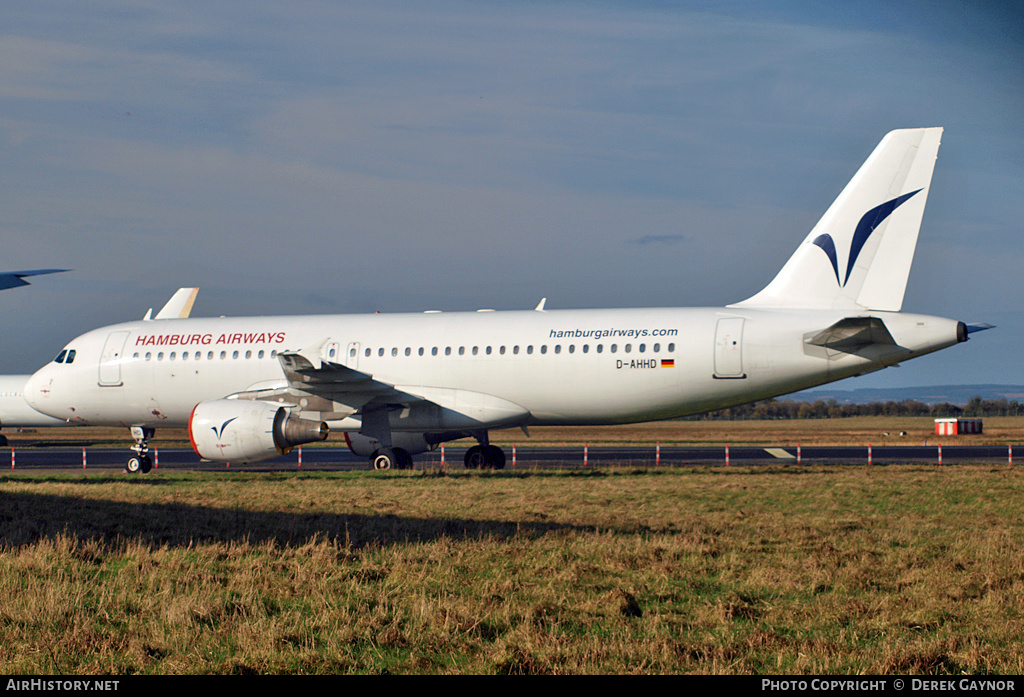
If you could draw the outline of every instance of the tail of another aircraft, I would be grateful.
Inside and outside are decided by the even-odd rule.
[[[897,311],[901,308],[943,128],[893,130],[887,134],[771,283],[759,293],[734,306]]]

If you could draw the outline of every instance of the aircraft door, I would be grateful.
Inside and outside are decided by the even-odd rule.
[[[105,343],[99,362],[99,369],[98,384],[102,386],[122,386],[121,371],[121,365],[125,344],[130,331],[116,331],[110,333]]]
[[[322,348],[322,359],[331,363],[343,363],[341,353],[339,342],[331,340]]]
[[[744,318],[720,318],[716,325],[714,377],[718,379],[741,379],[747,377],[743,371],[742,348],[742,341]]]
[[[344,364],[348,367],[354,370],[358,370],[360,343],[358,342],[350,342],[348,345],[346,350]]]

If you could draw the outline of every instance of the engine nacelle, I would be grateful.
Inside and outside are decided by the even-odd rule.
[[[325,423],[302,419],[291,415],[285,407],[258,401],[220,399],[201,402],[193,410],[188,423],[189,438],[194,449],[203,459],[228,462],[253,462],[285,454],[297,445],[326,439],[330,430]]]
[[[392,448],[402,448],[412,456],[430,450],[435,447],[428,443],[423,433],[401,432],[394,432],[392,436]],[[354,454],[362,456],[372,456],[381,446],[379,441],[356,432],[345,432],[345,439],[350,449]]]

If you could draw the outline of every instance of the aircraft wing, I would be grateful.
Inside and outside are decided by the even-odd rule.
[[[455,388],[395,385],[376,379],[372,375],[322,358],[322,344],[302,351],[284,352],[278,355],[286,379],[235,394],[232,398],[264,401],[294,406],[308,415],[327,421],[334,421],[357,415],[372,429],[377,428],[383,415],[395,408],[401,408],[404,419],[430,413],[442,430],[475,427],[481,424],[519,423],[528,416],[528,411],[519,405],[496,396]]]
[[[322,420],[336,420],[345,418],[368,407],[380,407],[390,405],[409,405],[415,402],[424,402],[424,398],[396,389],[393,385],[374,379],[372,375],[316,357],[317,348],[309,351],[283,352],[278,355],[286,380],[272,385],[260,386],[231,396],[231,398],[273,402],[295,406],[304,412],[317,412]]]
[[[290,388],[298,390],[351,407],[354,411],[371,402],[379,404],[407,404],[423,399],[396,389],[393,385],[376,380],[369,374],[336,363],[320,360],[317,365],[301,352],[291,353],[286,352],[278,355]]]
[[[0,273],[0,290],[8,289],[22,286],[29,285],[28,281],[24,280],[24,277],[63,272],[68,271],[65,269],[42,269],[38,270],[34,270],[7,272]]]

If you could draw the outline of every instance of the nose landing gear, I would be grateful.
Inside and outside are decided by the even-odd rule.
[[[135,453],[128,458],[126,465],[126,471],[132,474],[143,473],[148,473],[152,467],[152,461],[149,455],[148,439],[152,438],[155,433],[155,429],[149,427],[131,426],[131,433],[135,443],[130,449]]]

